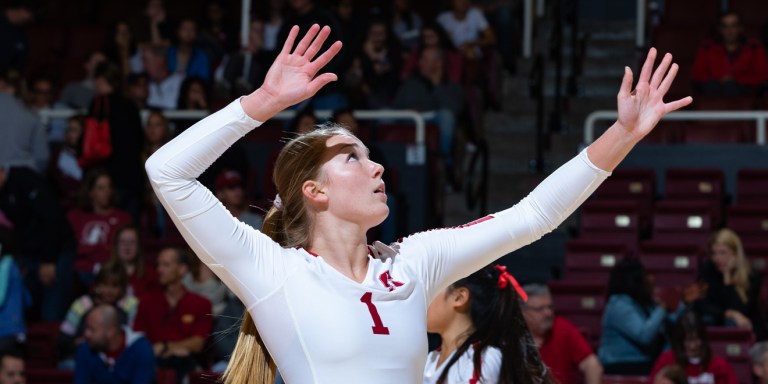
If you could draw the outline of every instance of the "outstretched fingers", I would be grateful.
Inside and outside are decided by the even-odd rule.
[[[662,95],[666,94],[670,88],[672,83],[676,77],[679,67],[677,63],[673,63],[670,68],[664,79],[659,86],[658,90],[662,93]]]
[[[307,86],[308,92],[309,90],[310,95],[314,95],[322,88],[329,83],[337,80],[338,78],[336,74],[330,73],[323,73],[312,80]]]
[[[669,67],[672,62],[672,54],[666,53],[663,58],[662,61],[653,74],[650,84],[651,89],[657,89],[664,78],[665,74],[666,74]]]
[[[314,39],[309,47],[304,54],[305,58],[310,61],[311,61],[320,50],[325,42],[327,38],[330,34],[331,30],[329,26],[324,26],[320,31],[316,38]]]
[[[657,53],[656,48],[651,48],[649,51],[645,61],[642,68],[638,81],[638,85],[649,82],[655,61]]]
[[[618,95],[618,99],[623,99],[628,97],[631,95],[633,79],[633,74],[630,68],[625,66],[624,74]]]
[[[313,24],[301,40],[296,48],[293,52],[293,54],[301,56],[304,55],[310,45],[320,29],[319,25]]]
[[[668,113],[685,107],[691,104],[693,100],[692,97],[688,96],[687,97],[670,102],[665,104],[665,113]]]
[[[325,66],[338,54],[342,47],[342,43],[339,41],[337,41],[333,44],[324,52],[316,59],[312,61],[313,69],[313,73],[317,73],[319,70]]]
[[[296,38],[299,32],[299,27],[295,25],[290,29],[290,31],[281,51],[280,55],[289,55],[292,48],[294,44]]]

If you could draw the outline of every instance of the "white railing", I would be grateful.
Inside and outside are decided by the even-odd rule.
[[[756,122],[756,143],[762,145],[766,145],[766,120],[768,120],[768,111],[677,111],[665,115],[662,120],[693,120],[716,121],[737,121],[752,120]],[[619,117],[617,111],[600,110],[590,113],[585,120],[584,129],[584,143],[589,144],[593,142],[595,137],[594,126],[598,120],[615,120]]]

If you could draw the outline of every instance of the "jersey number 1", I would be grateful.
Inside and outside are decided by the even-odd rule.
[[[379,335],[389,335],[389,329],[385,326],[384,326],[380,316],[375,306],[372,302],[372,292],[366,292],[359,300],[366,305],[374,322],[374,326],[372,328],[373,333]]]

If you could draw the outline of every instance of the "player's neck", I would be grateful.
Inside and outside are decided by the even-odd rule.
[[[451,323],[444,331],[440,333],[442,341],[440,355],[438,361],[438,365],[442,364],[453,352],[457,350],[460,345],[464,343],[474,330],[474,326],[468,316],[462,316],[460,315],[455,317]]]
[[[362,282],[366,275],[368,267],[368,252],[365,235],[365,231],[361,233],[357,228],[347,228],[343,225],[330,226],[328,225],[316,225],[309,251],[321,256],[330,265],[339,272],[353,280],[358,282]]]

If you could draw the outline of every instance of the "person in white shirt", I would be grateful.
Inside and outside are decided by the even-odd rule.
[[[321,128],[299,136],[287,143],[275,162],[274,181],[278,193],[260,232],[234,218],[207,188],[195,179],[236,141],[280,111],[309,98],[338,77],[332,73],[317,74],[342,48],[338,41],[321,53],[321,48],[331,31],[314,24],[293,49],[300,28],[294,26],[261,87],[194,125],[154,153],[145,164],[152,187],[191,248],[244,303],[246,311],[239,341],[232,355],[225,378],[225,383],[267,383],[273,380],[276,365],[287,383],[421,383],[427,354],[426,320],[427,306],[444,287],[508,253],[539,238],[562,222],[597,188],[637,142],[647,135],[664,114],[691,103],[690,97],[665,104],[662,99],[677,71],[668,54],[651,79],[656,52],[651,50],[635,91],[631,93],[632,75],[628,68],[619,93],[619,120],[585,150],[554,173],[517,205],[463,226],[415,234],[388,246],[378,242],[368,246],[365,233],[388,216],[382,166],[368,159],[368,150],[348,130],[338,127]]]
[[[519,300],[527,300],[526,294],[504,266],[495,265],[486,267],[452,284],[437,295],[429,306],[427,314],[427,331],[439,334],[442,340],[441,346],[429,354],[425,368],[423,384],[493,383],[498,384],[555,383],[554,378],[542,361],[532,336],[526,325]]]
[[[167,61],[167,49],[159,45],[154,45],[144,49],[142,58],[144,67],[149,77],[149,95],[147,101],[147,106],[162,109],[176,109],[181,86],[184,80],[185,76],[181,73],[176,72],[172,73],[168,70]]]
[[[470,0],[452,0],[452,6],[451,10],[445,11],[438,15],[437,20],[448,33],[455,47],[468,59],[475,59],[482,56],[481,48],[496,44],[496,38],[494,33],[483,13],[479,8],[473,7]]]

